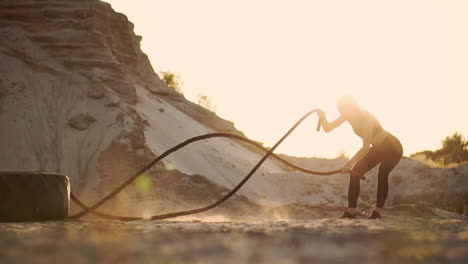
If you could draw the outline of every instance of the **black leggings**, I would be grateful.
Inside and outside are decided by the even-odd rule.
[[[350,179],[348,193],[348,207],[352,208],[356,208],[358,198],[360,191],[360,175],[363,175],[380,163],[378,174],[377,201],[377,208],[383,208],[388,194],[388,178],[391,171],[397,164],[400,160],[402,156],[403,150],[401,143],[395,136],[389,134],[381,144],[372,146],[371,148],[364,158],[357,162],[353,169],[358,175],[354,174],[350,174]]]

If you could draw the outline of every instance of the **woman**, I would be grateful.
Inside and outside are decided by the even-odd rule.
[[[369,219],[381,218],[385,202],[388,192],[388,178],[391,171],[397,164],[402,157],[403,149],[399,140],[394,136],[383,129],[375,117],[357,104],[353,97],[347,95],[340,98],[337,105],[341,116],[331,122],[327,121],[324,111],[318,110],[319,121],[325,132],[331,131],[347,121],[352,127],[355,134],[362,138],[363,144],[362,148],[350,159],[345,164],[341,170],[344,174],[350,172],[351,169],[358,174],[350,173],[350,177],[348,193],[348,207],[341,218],[354,218],[357,213],[356,207],[360,189],[360,178],[379,163],[377,195],[377,205]]]

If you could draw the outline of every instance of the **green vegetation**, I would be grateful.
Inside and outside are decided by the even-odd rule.
[[[162,77],[162,81],[170,88],[181,94],[183,94],[181,86],[182,86],[182,82],[179,76],[173,73],[169,72],[161,72]]]
[[[344,150],[341,150],[337,156],[336,155],[335,159],[341,159],[348,160],[349,158]]]
[[[198,97],[198,104],[203,107],[213,112],[215,112],[215,108],[211,100],[208,96],[200,94],[196,97]]]
[[[444,166],[453,165],[458,165],[465,162],[468,162],[468,140],[465,140],[464,136],[458,133],[455,133],[451,136],[447,136],[442,142],[442,148],[435,151],[426,150],[412,154],[411,157],[414,158],[423,157],[431,161],[436,164],[443,164]]]
[[[168,87],[181,94],[183,94],[183,92],[181,87],[183,83],[181,80],[180,76],[171,72],[165,71],[159,73],[162,77],[162,80]],[[197,97],[198,105],[199,105],[213,112],[215,112],[215,108],[211,100],[208,96],[200,94]]]

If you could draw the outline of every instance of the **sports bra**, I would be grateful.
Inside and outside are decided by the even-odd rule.
[[[363,111],[362,113],[361,113],[359,118],[354,122],[350,120],[348,120],[348,124],[349,122],[355,134],[362,138],[363,136],[363,122],[368,122],[372,120],[374,122],[373,131],[373,137],[374,137],[380,134],[380,133],[383,129],[379,122],[378,121],[373,115],[368,112],[364,110]]]

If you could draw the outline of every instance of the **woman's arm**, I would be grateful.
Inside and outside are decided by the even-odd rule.
[[[328,133],[329,132],[333,130],[342,124],[345,120],[346,119],[342,116],[339,117],[335,120],[331,122],[328,122],[326,118],[325,112],[321,110],[320,109],[317,113],[319,116],[319,121],[324,131]]]
[[[372,138],[373,136],[373,126],[372,122],[367,122],[364,124],[363,131],[363,135],[362,137],[363,141],[363,145],[361,149],[349,160],[346,162],[342,169],[342,172],[345,173],[349,172],[354,165],[356,163],[363,158],[369,152]]]

